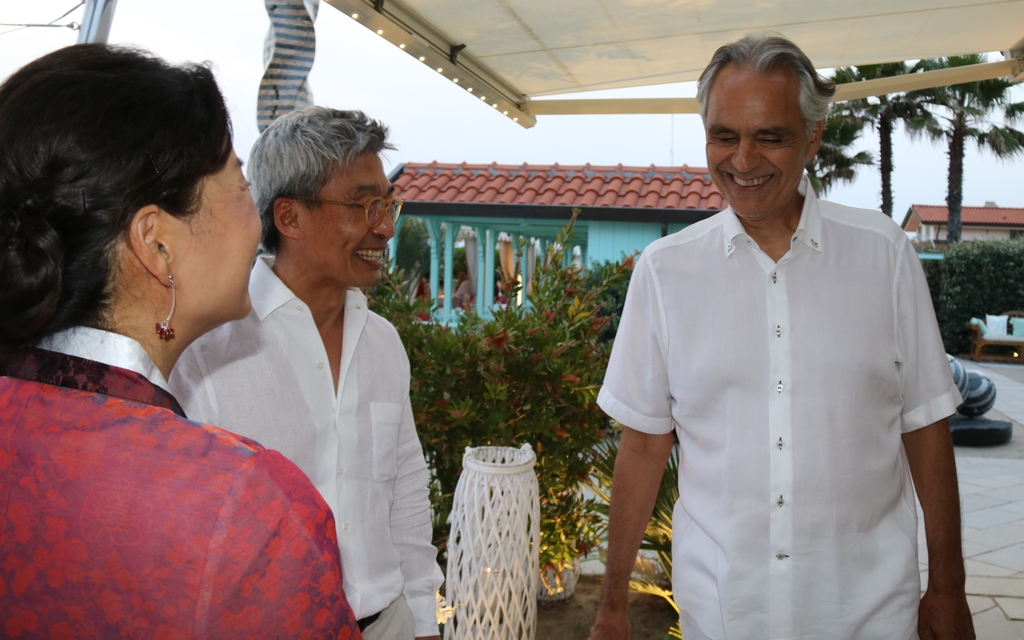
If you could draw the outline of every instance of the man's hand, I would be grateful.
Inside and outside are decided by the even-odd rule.
[[[929,588],[920,602],[918,628],[920,640],[976,640],[972,617],[964,594],[952,595],[946,595],[934,594]]]
[[[630,626],[625,609],[618,611],[608,611],[604,609],[599,609],[589,635],[589,640],[629,640],[631,632]]]

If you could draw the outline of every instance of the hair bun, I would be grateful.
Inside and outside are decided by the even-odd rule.
[[[61,276],[64,252],[60,236],[38,211],[12,210],[7,207],[0,207],[0,343],[9,346],[33,344],[42,336],[42,331],[53,318],[58,308],[61,294]]]

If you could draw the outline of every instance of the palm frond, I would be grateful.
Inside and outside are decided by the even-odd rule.
[[[1013,103],[1007,104],[1004,110],[1004,120],[1008,123],[1016,123],[1017,121],[1024,120],[1024,102]]]
[[[661,597],[671,604],[677,613],[679,613],[679,609],[673,598],[673,594],[671,590],[666,589],[654,583],[650,582],[633,580],[629,584],[630,591]]]
[[[824,195],[834,186],[841,182],[851,182],[855,179],[858,167],[872,165],[875,161],[869,152],[862,151],[851,155],[849,150],[859,138],[865,125],[863,121],[837,114],[831,114],[826,120],[822,135],[822,140],[817,154],[808,162],[806,167],[812,186],[819,195]]]
[[[1000,158],[1009,158],[1024,152],[1024,132],[1008,127],[992,126],[988,131],[979,133],[975,136],[979,149],[987,149]]]
[[[981,149],[989,150],[998,157],[1007,158],[1024,153],[1024,133],[1008,125],[1024,117],[1024,103],[1011,103],[1011,89],[1016,83],[1004,78],[996,78],[934,88],[910,93],[942,112],[943,126],[923,125],[911,132],[913,136],[945,137],[949,142],[950,167],[962,167],[964,141],[972,141]],[[915,67],[927,71],[985,63],[985,56],[980,53],[971,55],[922,60]],[[962,203],[963,171],[959,169],[950,171],[948,182],[948,202],[951,216],[950,229],[960,228],[954,221]],[[1007,124],[992,123],[991,116],[998,110]],[[952,244],[960,240],[959,236],[951,231],[948,241]]]

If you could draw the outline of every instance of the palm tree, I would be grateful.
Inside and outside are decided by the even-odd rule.
[[[843,111],[859,118],[877,129],[879,136],[879,168],[881,180],[881,211],[892,218],[893,210],[892,175],[893,167],[892,134],[898,122],[904,121],[911,130],[922,129],[931,123],[932,117],[920,100],[905,94],[892,94],[847,101],[843,106]],[[838,68],[832,78],[837,84],[849,83],[908,74],[917,71],[905,62]]]
[[[945,126],[938,125],[924,128],[919,132],[936,139],[945,139],[948,143],[949,161],[947,203],[949,211],[947,230],[947,243],[957,243],[961,237],[961,217],[965,143],[969,140],[975,141],[979,149],[987,149],[1000,158],[1008,158],[1024,153],[1024,132],[1007,125],[991,123],[991,114],[1000,110],[1003,122],[1012,124],[1024,116],[1024,102],[1011,103],[1011,88],[1016,84],[1004,78],[997,78],[912,92],[914,96],[940,109]],[[925,71],[980,64],[986,62],[982,53],[921,61],[916,66]]]
[[[860,135],[865,125],[863,121],[856,116],[839,111],[833,111],[826,120],[822,135],[821,145],[817,153],[805,166],[816,194],[823,196],[839,182],[851,182],[855,179],[858,166],[869,166],[875,163],[870,153],[863,151],[849,156],[849,151]]]

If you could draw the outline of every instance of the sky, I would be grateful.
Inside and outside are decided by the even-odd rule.
[[[317,51],[310,79],[315,103],[341,109],[360,109],[391,127],[391,140],[399,149],[386,153],[385,168],[389,171],[403,162],[489,163],[514,164],[672,165],[706,166],[703,129],[699,115],[541,116],[536,126],[527,130],[503,117],[440,75],[322,1],[316,23]],[[244,160],[258,134],[255,115],[258,86],[263,73],[263,45],[270,22],[259,0],[118,0],[108,42],[145,48],[173,62],[210,61],[232,115],[237,153]],[[943,144],[910,140],[901,130],[894,136],[894,213],[900,222],[911,204],[945,204],[948,160]],[[982,205],[991,200],[1002,206],[1024,207],[1020,173],[1022,159],[1003,161],[971,147],[965,159],[964,205]],[[0,27],[0,81],[34,58],[77,41],[77,31],[60,27],[19,29]],[[79,0],[0,0],[0,23],[48,23],[75,6]],[[876,167],[866,167],[853,184],[835,187],[826,198],[852,206],[876,208],[880,205],[880,181]],[[594,97],[695,96],[695,82],[593,93]],[[857,147],[877,155],[878,137],[867,129]],[[81,21],[81,6],[56,24]],[[1014,100],[1024,100],[1024,87],[1015,88]]]

